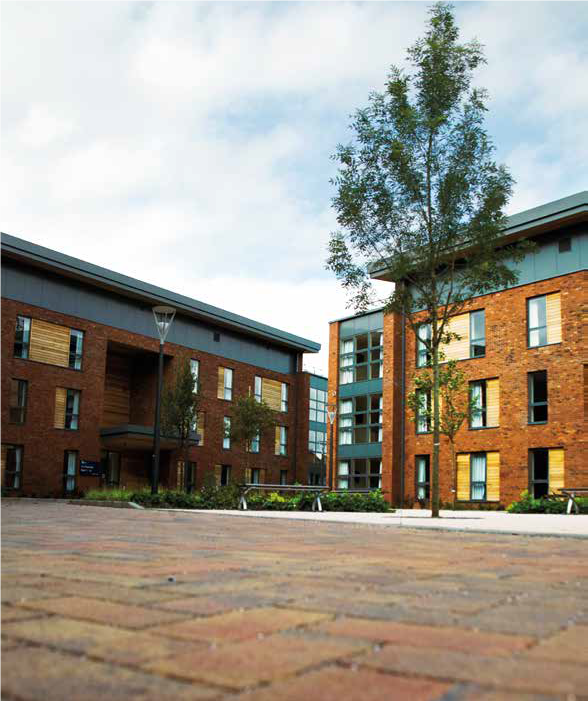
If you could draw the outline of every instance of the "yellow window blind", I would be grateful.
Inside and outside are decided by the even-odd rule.
[[[280,445],[281,431],[280,426],[276,426],[275,429],[275,455],[280,455]]]
[[[282,383],[279,381],[273,380],[266,378],[262,378],[262,398],[274,411],[281,411],[281,391]]]
[[[457,500],[470,501],[470,454],[468,453],[457,455]]]
[[[251,482],[251,468],[245,468],[245,482],[246,484],[250,484]]]
[[[196,432],[200,437],[198,445],[203,446],[204,445],[205,429],[205,412],[197,412],[196,428]]]
[[[56,387],[55,405],[54,428],[65,428],[65,415],[66,409],[67,389]]]
[[[222,477],[222,467],[219,463],[214,466],[214,470],[215,482],[216,486],[220,486],[221,485]]]
[[[486,497],[488,501],[500,501],[500,452],[486,452],[486,459],[487,463],[486,468],[487,472],[486,481],[487,482]]]
[[[225,377],[224,378],[225,368],[223,367],[219,367],[218,370],[217,396],[220,399],[224,399],[224,395]]]
[[[499,396],[500,392],[499,387],[499,380],[497,379],[486,380],[486,392],[487,414],[487,427],[500,426],[499,417]]]
[[[29,355],[31,360],[47,363],[54,365],[65,367],[69,367],[69,357],[70,329],[66,327],[35,319],[31,320]]]
[[[548,453],[549,459],[549,492],[555,492],[561,489],[565,486],[564,475],[564,449],[549,449]]]
[[[560,293],[554,293],[552,294],[546,295],[546,312],[547,334],[547,343],[549,344],[561,342],[562,338],[561,333],[561,302]]]
[[[470,325],[469,318],[469,312],[450,318],[447,327],[447,331],[458,335],[459,339],[453,338],[449,344],[442,344],[440,348],[444,355],[444,360],[455,360],[466,359],[470,357],[470,348],[469,329]]]

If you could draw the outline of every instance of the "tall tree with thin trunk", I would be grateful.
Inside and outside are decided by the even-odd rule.
[[[264,400],[259,400],[250,394],[244,397],[237,398],[232,409],[230,432],[231,441],[244,442],[246,450],[245,468],[248,472],[250,468],[250,455],[252,442],[264,433],[275,427],[277,414]]]
[[[189,448],[194,442],[193,437],[197,428],[198,404],[198,397],[195,393],[195,383],[196,379],[192,373],[189,360],[181,362],[173,381],[169,386],[165,387],[162,397],[161,414],[161,434],[176,440],[184,462],[184,488],[187,492],[189,488],[189,475],[188,464]]]
[[[473,84],[474,73],[485,61],[482,47],[476,40],[461,44],[452,6],[439,2],[430,8],[425,35],[407,50],[407,69],[392,66],[384,92],[371,94],[367,107],[356,112],[351,123],[353,143],[338,146],[333,158],[340,166],[332,182],[337,190],[333,202],[340,230],[331,235],[327,264],[350,294],[352,304],[358,311],[368,309],[375,299],[371,276],[376,273],[396,283],[386,303],[386,311],[396,311],[425,346],[431,358],[433,414],[432,516],[439,516],[439,370],[441,345],[457,337],[449,331],[449,319],[462,310],[468,298],[514,284],[518,278],[509,261],[518,260],[524,253],[523,246],[499,247],[502,227],[506,224],[503,211],[511,194],[513,181],[506,168],[493,162],[494,147],[484,128],[487,94]],[[430,325],[431,335],[422,333],[423,323]]]

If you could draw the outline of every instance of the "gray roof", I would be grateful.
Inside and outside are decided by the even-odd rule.
[[[121,295],[154,304],[163,304],[173,306],[183,315],[197,318],[222,327],[229,328],[248,335],[258,337],[300,352],[318,352],[322,346],[318,343],[196,300],[89,263],[2,232],[1,237],[2,253],[35,266],[57,271],[67,277],[95,286],[107,289]]]

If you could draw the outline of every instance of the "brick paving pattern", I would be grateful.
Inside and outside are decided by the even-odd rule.
[[[84,507],[55,502],[7,501],[2,506],[2,700],[19,701],[241,699],[245,701],[360,701],[406,699],[410,701],[534,701],[588,699],[588,540],[412,530],[338,523],[319,523]]]

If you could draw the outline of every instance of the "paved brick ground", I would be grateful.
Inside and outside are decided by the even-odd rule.
[[[338,523],[319,523],[84,507],[52,502],[6,502],[2,506],[2,699],[20,701],[241,699],[245,701],[376,701],[402,699],[413,701],[529,701],[533,699],[588,699],[588,541],[582,540],[424,531]]]

